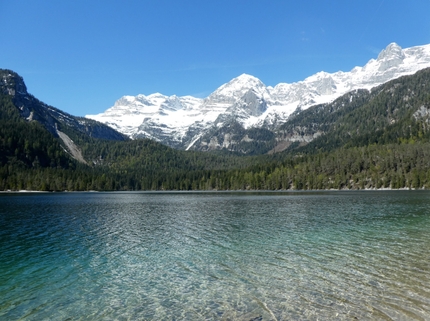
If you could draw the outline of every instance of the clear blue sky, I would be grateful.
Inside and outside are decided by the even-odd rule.
[[[123,95],[149,94],[157,92],[167,95],[190,95],[205,97],[222,84],[243,73],[254,75],[268,85],[299,81],[319,71],[335,72],[339,70],[348,71],[358,65],[363,65],[391,42],[395,42],[404,48],[430,43],[430,0],[358,0],[336,1],[314,0],[291,1],[263,0],[121,0],[0,0],[1,28],[0,68],[12,69],[24,77],[29,92],[44,102],[78,116],[99,113],[110,107]]]

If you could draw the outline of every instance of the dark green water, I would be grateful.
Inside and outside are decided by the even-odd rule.
[[[360,192],[259,193],[79,193],[49,194],[0,194],[0,320],[313,320],[430,320],[430,193],[425,191],[368,191]]]

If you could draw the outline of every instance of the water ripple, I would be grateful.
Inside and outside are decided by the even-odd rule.
[[[430,319],[430,270],[429,263],[430,233],[430,192],[327,193],[125,193],[17,195],[0,195],[0,298],[0,320],[123,320],[130,319],[161,320],[350,320],[426,320]]]

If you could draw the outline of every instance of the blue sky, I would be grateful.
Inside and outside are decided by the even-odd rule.
[[[254,75],[268,85],[273,86],[281,82],[289,83],[299,81],[319,71],[335,72],[339,70],[348,71],[357,65],[362,66],[393,41],[405,48],[430,43],[430,0],[355,0],[339,1],[309,0],[298,1],[216,0],[134,0],[113,1],[109,0],[0,0],[1,32],[0,68],[11,69],[23,76],[29,92],[44,102],[78,116],[103,112],[123,95],[149,94],[157,92],[167,95],[190,95],[205,97],[221,85],[243,73]]]

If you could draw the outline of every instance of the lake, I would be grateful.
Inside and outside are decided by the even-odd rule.
[[[0,320],[297,320],[430,320],[430,191],[335,191],[331,192],[311,192],[121,193],[0,193]]]

